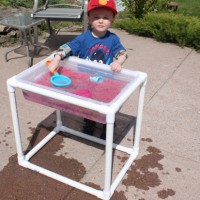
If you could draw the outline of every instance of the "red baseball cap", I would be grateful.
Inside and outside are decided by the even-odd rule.
[[[88,4],[87,12],[89,13],[91,11],[98,8],[105,8],[109,9],[115,14],[117,14],[116,5],[114,0],[90,0]]]

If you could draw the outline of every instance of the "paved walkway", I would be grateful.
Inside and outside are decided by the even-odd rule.
[[[200,54],[194,50],[189,48],[182,48],[172,44],[156,42],[152,39],[135,36],[120,30],[114,30],[119,36],[122,42],[128,51],[129,57],[124,66],[129,69],[143,71],[148,74],[148,82],[146,90],[140,152],[137,160],[118,187],[112,199],[129,200],[150,200],[163,199],[172,200],[200,200],[200,175],[199,171],[200,165],[200,65]],[[56,181],[52,182],[48,178],[26,169],[22,168],[17,165],[17,157],[7,90],[6,85],[6,80],[12,76],[19,73],[27,68],[26,58],[13,59],[6,63],[4,60],[4,53],[11,48],[0,48],[0,78],[1,82],[0,87],[0,125],[2,128],[0,132],[0,193],[3,194],[2,200],[16,199],[33,200],[41,200],[46,199],[50,200],[65,199],[87,200],[96,198],[69,187],[67,187],[63,184],[59,185]],[[98,187],[102,187],[102,176],[104,157],[103,150],[101,147],[78,141],[72,137],[71,140],[58,138],[55,143],[51,143],[52,147],[44,151],[44,157],[39,157],[35,160],[42,163],[45,158],[49,158],[48,165],[51,160],[48,156],[49,152],[53,154],[53,162],[59,163],[57,167],[67,171],[79,181]],[[42,106],[25,101],[19,89],[17,96],[20,121],[24,122],[21,127],[24,150],[29,145],[33,135],[37,133],[38,130],[44,134],[51,128],[55,118],[53,109]],[[126,114],[119,116],[119,130],[127,122],[128,116],[135,109],[134,102],[130,99],[121,111]],[[117,151],[114,158],[115,162],[114,171],[114,175],[122,165],[126,157]],[[81,128],[81,120],[77,118],[65,118],[74,126],[79,123],[78,128]],[[128,134],[122,141],[122,143],[130,143],[130,137]],[[44,57],[34,59],[35,64]],[[80,171],[72,171],[77,169],[78,167]],[[79,147],[78,150],[73,147]],[[66,160],[67,164],[63,165]],[[14,56],[18,55],[13,53]]]

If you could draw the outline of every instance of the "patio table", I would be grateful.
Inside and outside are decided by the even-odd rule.
[[[64,88],[57,88],[49,83],[50,73],[45,65],[46,61],[53,58],[53,54],[47,58],[27,69],[19,74],[8,79],[7,83],[14,129],[19,165],[30,169],[62,182],[76,188],[96,196],[101,199],[108,200],[110,199],[116,188],[137,156],[139,151],[139,146],[144,100],[145,89],[147,78],[147,74],[142,72],[124,69],[119,73],[112,72],[109,66],[73,57],[61,62],[60,73],[67,75],[72,80],[72,84]],[[105,146],[105,162],[104,187],[102,191],[73,180],[49,170],[32,163],[30,159],[60,131],[68,133]],[[22,146],[20,126],[18,116],[15,89],[20,88],[23,92],[26,99],[55,108],[57,120],[56,127],[42,140],[26,154],[24,154]],[[127,147],[113,142],[114,124],[116,114],[127,100],[137,90],[139,90],[138,96],[137,115],[135,128],[133,132],[134,138],[133,147]],[[91,136],[63,125],[62,120],[61,111],[70,113],[106,124],[106,141],[97,137]],[[112,183],[112,161],[113,149],[127,153],[129,157],[125,164]],[[76,91],[84,90],[90,88],[91,96],[86,96],[79,95]],[[89,78],[101,75],[103,82],[94,82]],[[103,94],[110,94],[103,97],[97,93],[102,89],[105,90]]]
[[[29,48],[31,44],[32,45],[34,46],[34,54],[38,53],[37,52],[37,47],[47,48],[50,53],[52,51],[46,46],[42,45],[38,43],[38,35],[37,26],[46,20],[42,19],[33,19],[30,12],[18,12],[20,13],[15,13],[0,20],[0,24],[4,25],[5,26],[15,28],[19,30],[20,36],[20,41],[21,45],[7,52],[6,51],[5,58],[6,62],[8,61],[8,57],[7,59],[9,53],[18,49],[21,47],[26,47],[26,53],[28,65],[29,68],[32,64],[32,58],[30,58]],[[32,40],[31,29],[34,28],[34,41]]]

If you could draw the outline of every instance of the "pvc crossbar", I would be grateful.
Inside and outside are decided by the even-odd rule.
[[[67,132],[75,136],[80,137],[93,142],[100,144],[105,146],[106,145],[106,141],[96,137],[84,134],[84,133],[71,129],[64,126],[61,126],[61,131]],[[133,153],[133,149],[132,148],[128,148],[118,144],[114,143],[113,144],[113,149],[116,149],[126,153],[131,154]]]
[[[68,128],[64,126],[59,125],[52,131],[42,140],[28,153],[25,156],[24,160],[22,160],[18,163],[22,166],[25,167],[42,174],[54,179],[62,182],[83,191],[86,191],[91,194],[98,197],[99,198],[103,199],[103,191],[99,190],[93,188],[76,181],[73,180],[61,175],[46,169],[34,164],[29,161],[28,160],[33,156],[44,146],[60,131],[67,132],[75,136],[76,136],[95,142],[99,144],[104,145],[106,144],[105,140],[100,139],[92,136],[89,136],[81,132]],[[129,158],[115,179],[111,185],[111,196],[112,196],[115,190],[125,174],[138,154],[138,149],[124,147],[124,146],[113,143],[113,149],[116,149],[126,153],[131,154]]]
[[[111,185],[111,196],[112,196],[115,190],[126,173],[131,165],[132,165],[133,161],[134,161],[138,154],[138,151],[136,151],[132,153],[129,158],[126,162],[125,164],[115,179]]]
[[[32,162],[26,161],[25,160],[21,162],[18,164],[26,168],[28,168],[39,173],[54,179],[63,183],[71,186],[78,189],[91,194],[98,197],[98,198],[103,199],[103,191],[95,189],[79,182],[73,180],[61,175],[46,169],[39,166],[31,163]]]
[[[25,160],[27,161],[34,155],[45,145],[56,135],[59,131],[58,132],[55,128],[54,131],[51,132],[42,140],[28,153],[25,155]]]
[[[45,145],[60,131],[66,132],[78,137],[80,137],[93,142],[100,144],[105,146],[106,144],[105,140],[103,140],[99,138],[93,137],[95,136],[90,136],[78,131],[68,128],[64,126],[58,126],[51,132],[42,140],[29,152],[25,155],[25,160],[27,161],[34,155]],[[124,146],[114,143],[113,144],[113,149],[115,149],[124,152],[128,154],[130,154],[134,153],[134,149],[132,148],[128,148]]]

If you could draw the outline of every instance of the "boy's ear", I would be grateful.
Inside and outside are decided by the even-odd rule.
[[[90,16],[87,16],[87,17],[88,24],[92,24],[90,22]]]
[[[115,16],[114,14],[112,21],[112,24],[115,20],[116,14]]]

